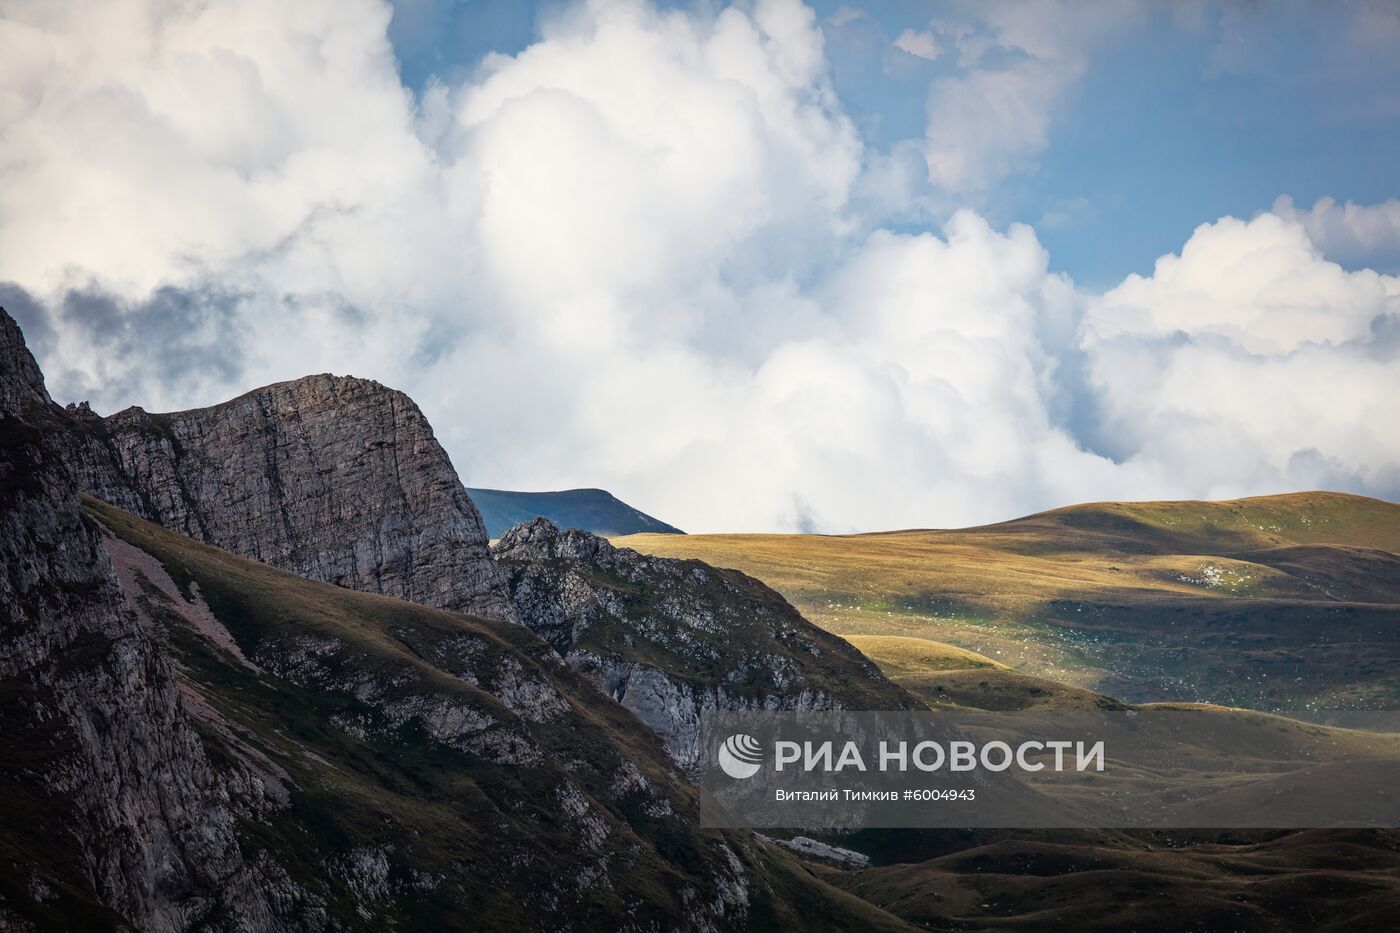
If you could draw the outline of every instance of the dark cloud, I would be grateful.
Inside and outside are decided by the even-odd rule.
[[[46,309],[26,290],[14,282],[0,282],[0,308],[4,308],[18,323],[25,336],[26,344],[37,357],[42,357],[54,343],[55,335]]]
[[[95,284],[69,290],[54,304],[45,304],[16,284],[0,284],[0,303],[18,320],[59,399],[139,397],[141,387],[149,380],[175,390],[203,382],[237,383],[245,369],[238,310],[245,296],[210,284],[191,288],[161,287],[142,301],[130,302]],[[58,333],[97,356],[86,365],[61,357]]]

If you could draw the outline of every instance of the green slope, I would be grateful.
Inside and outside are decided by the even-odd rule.
[[[731,851],[749,885],[746,927],[775,930],[822,920],[842,929],[901,929],[903,923],[804,872],[791,856],[747,833],[694,830],[699,794],[676,772],[651,732],[570,670],[526,627],[467,617],[304,579],[173,534],[95,499],[85,506],[110,532],[136,549],[124,571],[139,592],[131,596],[175,661],[211,758],[226,763],[230,774],[256,772],[280,805],[241,802],[243,848],[278,861],[348,929],[474,929],[676,927],[722,896],[722,879],[733,874]],[[388,859],[384,884],[366,886],[354,865],[364,853]],[[138,563],[142,554],[155,558],[177,592],[164,588]],[[192,622],[191,607],[205,600],[213,621]]]

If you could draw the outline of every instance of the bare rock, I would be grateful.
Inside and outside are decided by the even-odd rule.
[[[38,371],[11,320],[0,311],[0,661],[0,785],[6,789],[0,819],[1,896],[18,925],[38,918],[44,928],[61,928],[70,919],[110,910],[111,926],[128,923],[142,930],[230,929],[248,924],[285,929],[264,893],[273,885],[243,860],[220,775],[211,764],[183,706],[175,675],[126,603],[96,527],[83,513],[73,483],[42,425],[53,409]],[[33,860],[48,877],[26,872],[8,860],[9,844],[40,844],[53,838],[67,841],[54,861]]]
[[[885,679],[877,667],[846,642],[810,624],[776,592],[740,572],[713,568],[701,562],[648,557],[577,529],[561,530],[544,518],[518,525],[503,535],[492,551],[508,580],[521,620],[549,643],[573,666],[660,736],[674,759],[687,767],[698,755],[700,716],[707,711],[775,710],[916,709],[919,702]]]
[[[133,407],[101,420],[68,414],[73,425],[65,457],[81,489],[119,507],[204,542],[321,581],[418,602],[431,607],[513,621],[516,615],[502,579],[489,557],[483,523],[422,412],[405,394],[359,378],[318,375],[268,386],[214,407],[157,415]]]

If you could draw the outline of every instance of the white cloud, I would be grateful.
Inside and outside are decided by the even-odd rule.
[[[1175,485],[1208,497],[1274,489],[1337,487],[1394,495],[1400,487],[1400,435],[1377,427],[1394,419],[1388,410],[1400,392],[1400,279],[1365,270],[1350,273],[1322,257],[1300,223],[1267,212],[1248,222],[1227,218],[1199,227],[1179,254],[1161,257],[1151,277],[1132,276],[1093,304],[1086,318],[1086,345],[1107,431],[1129,452],[1129,461],[1172,476]]]
[[[928,140],[925,152],[931,181],[944,189],[955,191],[982,189],[1027,165],[1030,157],[1045,149],[1051,107],[1059,98],[1066,83],[1077,75],[1077,69],[1066,71],[1041,62],[1027,61],[1006,69],[974,71],[964,76],[937,79],[931,87],[928,108]]]
[[[931,61],[937,58],[940,51],[936,38],[931,30],[917,31],[912,28],[906,28],[894,41],[894,46],[907,53],[923,59]]]
[[[0,37],[0,281],[13,280],[51,311],[37,346],[58,397],[172,408],[209,403],[259,383],[329,369],[401,385],[421,402],[469,483],[520,488],[600,485],[689,530],[853,529],[980,522],[1082,499],[1273,491],[1293,483],[1394,491],[1400,450],[1362,425],[1395,382],[1395,279],[1328,264],[1301,221],[1270,215],[1203,226],[1178,256],[1096,300],[1056,273],[1030,227],[996,230],[974,213],[956,213],[937,235],[882,230],[919,155],[868,153],[832,91],[816,16],[794,0],[772,0],[711,15],[658,11],[642,3],[602,0],[567,9],[517,56],[491,56],[471,78],[411,95],[401,87],[384,33],[389,12],[378,0],[184,2],[117,0],[98,9],[74,2],[6,3]],[[976,137],[1010,166],[1045,107],[1031,71],[982,70],[969,81],[1024,82]],[[1067,60],[1059,24],[1037,33],[1005,24],[995,35],[1034,67]]]
[[[867,16],[868,14],[863,10],[843,5],[836,10],[829,18],[828,22],[835,27],[840,27]]]
[[[1320,198],[1309,210],[1299,210],[1291,197],[1281,196],[1273,204],[1272,213],[1301,223],[1312,241],[1329,257],[1342,261],[1368,261],[1380,256],[1394,256],[1400,253],[1400,200],[1393,199],[1370,205],[1362,205],[1349,201],[1339,204],[1331,197]]]
[[[1248,222],[1229,217],[1198,227],[1179,254],[1159,257],[1151,277],[1131,276],[1104,296],[1092,320],[1099,336],[1107,340],[1117,336],[1164,337],[1180,334],[1192,339],[1218,337],[1250,353],[1287,353],[1309,343],[1336,345],[1367,337],[1373,321],[1394,309],[1400,280],[1367,269],[1350,273],[1323,258],[1301,224],[1267,212]]]

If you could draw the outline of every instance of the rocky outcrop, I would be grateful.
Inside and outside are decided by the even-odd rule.
[[[862,853],[828,844],[805,836],[798,835],[789,839],[773,838],[762,836],[765,841],[781,846],[806,858],[830,864],[840,868],[857,869],[869,867],[871,863],[870,857]]]
[[[547,641],[574,667],[633,713],[660,736],[675,759],[687,767],[697,758],[700,714],[714,710],[918,709],[919,702],[888,681],[876,666],[846,642],[810,624],[776,592],[740,572],[713,568],[701,562],[648,557],[577,529],[562,531],[543,518],[513,527],[491,550],[507,576],[522,621]]]
[[[0,928],[71,928],[129,923],[142,930],[226,929],[280,921],[267,895],[283,882],[244,863],[219,774],[209,761],[181,702],[175,676],[124,600],[95,525],[85,517],[70,478],[43,425],[50,408],[42,378],[11,320],[0,311]],[[295,901],[294,886],[280,889]]]
[[[209,408],[159,415],[134,407],[103,419],[70,405],[67,460],[77,484],[90,494],[191,537],[317,580],[421,603],[431,607],[513,621],[514,611],[500,575],[489,557],[483,523],[422,412],[406,395],[368,380],[319,374],[266,387]]]

